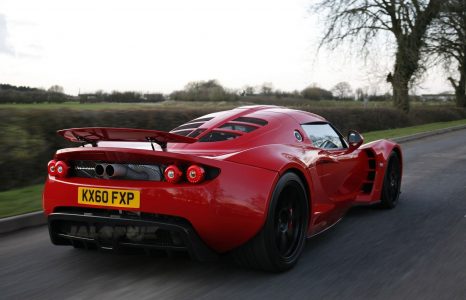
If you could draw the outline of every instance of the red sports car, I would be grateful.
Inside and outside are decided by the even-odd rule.
[[[114,250],[127,247],[135,247],[144,249],[184,250],[199,260],[209,260],[222,253],[231,252],[243,265],[273,271],[284,271],[295,265],[302,251],[306,239],[323,231],[338,222],[351,206],[379,204],[383,208],[395,208],[399,197],[402,172],[402,153],[399,145],[391,141],[381,140],[362,145],[363,137],[355,131],[350,131],[346,139],[325,119],[312,113],[273,106],[249,106],[210,114],[193,120],[168,132],[161,131],[118,128],[78,128],[59,130],[59,134],[69,141],[80,143],[80,147],[59,150],[48,164],[48,177],[43,195],[43,205],[48,221],[51,240],[55,245],[71,245],[78,248],[94,248]]]

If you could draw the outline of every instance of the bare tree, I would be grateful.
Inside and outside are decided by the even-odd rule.
[[[243,89],[244,92],[246,96],[251,96],[255,94],[255,90],[253,86],[246,85]]]
[[[363,101],[367,96],[367,92],[362,88],[357,88],[355,91],[355,97],[357,101]]]
[[[269,82],[266,82],[262,84],[260,88],[261,94],[264,95],[268,96],[272,94],[273,90],[273,84]]]
[[[321,42],[321,46],[325,44],[334,49],[345,40],[352,42],[361,42],[363,48],[370,44],[380,33],[387,32],[395,37],[396,45],[395,62],[393,71],[387,75],[387,81],[391,83],[393,90],[393,97],[395,106],[405,111],[409,111],[409,83],[420,69],[421,51],[424,45],[425,34],[429,26],[437,16],[444,1],[438,0],[320,0],[315,6],[316,12],[326,14],[326,30]]]
[[[341,100],[345,100],[350,98],[352,93],[352,89],[350,84],[347,82],[339,82],[332,88],[332,92],[335,97]]]
[[[466,0],[448,0],[447,3],[440,13],[439,17],[434,23],[429,31],[429,35],[427,51],[434,53],[448,72],[452,70],[452,66],[457,68],[458,73],[456,79],[452,76],[448,78],[455,91],[457,107],[466,107]]]
[[[58,85],[54,85],[52,86],[47,90],[50,92],[54,93],[58,93],[63,94],[64,92],[64,88]]]

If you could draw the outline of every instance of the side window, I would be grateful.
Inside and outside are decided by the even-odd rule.
[[[310,124],[303,124],[302,127],[311,141],[312,141],[313,146],[323,149],[341,149],[346,148],[346,144],[341,137],[329,124],[325,123],[312,123]]]

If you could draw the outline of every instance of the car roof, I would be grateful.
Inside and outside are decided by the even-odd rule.
[[[272,122],[277,119],[287,116],[293,118],[297,122],[301,124],[315,122],[326,122],[326,119],[316,114],[308,112],[279,106],[269,105],[252,105],[250,106],[242,106],[231,110],[218,112],[206,115],[200,118],[213,117],[212,122],[206,123],[207,126],[216,124],[217,123],[221,123],[230,119],[241,117],[253,117],[262,118],[268,122]]]
[[[243,148],[255,147],[268,144],[292,144],[297,142],[294,132],[301,130],[300,124],[316,122],[327,122],[323,117],[311,113],[278,106],[264,105],[256,105],[252,106],[243,106],[230,110],[217,112],[202,116],[179,126],[171,131],[171,133],[180,134],[198,139],[199,143],[173,145],[172,149],[190,149],[194,150],[209,149],[234,148],[238,149]],[[234,128],[239,125],[241,128]],[[251,131],[247,131],[248,127]]]

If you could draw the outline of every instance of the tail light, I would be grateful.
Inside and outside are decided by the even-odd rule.
[[[187,180],[191,183],[199,183],[203,181],[205,177],[205,170],[201,167],[197,165],[191,165],[187,170],[186,174]]]
[[[55,170],[57,178],[58,177],[62,177],[62,178],[67,176],[69,168],[67,164],[66,163],[62,161],[58,161],[55,165]]]
[[[56,170],[55,166],[57,162],[55,160],[50,160],[52,161],[49,161],[47,168],[48,170],[48,174],[52,176],[55,176],[56,174]]]
[[[166,181],[172,183],[176,183],[181,179],[183,174],[181,170],[175,165],[170,165],[165,169],[164,174]]]

